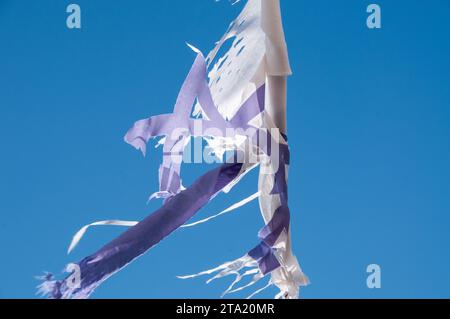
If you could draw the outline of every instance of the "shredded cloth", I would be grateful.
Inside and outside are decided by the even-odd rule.
[[[286,132],[286,77],[291,74],[281,20],[279,0],[248,0],[241,13],[231,24],[228,30],[206,57],[194,46],[188,45],[197,54],[180,90],[172,112],[137,121],[125,135],[125,141],[146,155],[148,141],[160,137],[159,143],[163,148],[163,158],[159,170],[159,190],[151,195],[149,199],[163,198],[162,206],[142,221],[118,220],[104,220],[84,225],[74,236],[68,248],[69,253],[77,246],[90,227],[105,226],[129,227],[126,231],[91,255],[67,268],[69,273],[63,280],[57,280],[50,272],[41,277],[43,281],[39,286],[39,292],[50,298],[88,298],[101,283],[143,254],[177,229],[197,226],[236,210],[257,198],[265,224],[258,234],[258,241],[249,245],[242,255],[236,259],[195,274],[177,276],[182,279],[211,275],[207,282],[231,275],[235,278],[221,296],[249,288],[264,278],[268,278],[265,286],[249,294],[249,299],[273,284],[280,290],[275,298],[298,298],[300,287],[309,283],[291,249],[290,216],[287,181],[290,156]],[[204,174],[188,187],[183,186],[181,178],[181,164],[185,149],[192,138],[201,138],[205,140],[213,155],[219,158],[231,150],[232,154],[224,163]],[[220,192],[227,193],[254,167],[259,167],[259,178],[257,191],[220,212],[204,219],[188,222],[191,218]],[[221,57],[216,56],[226,42],[231,42],[230,49]],[[73,273],[77,272],[77,281],[73,281]],[[250,278],[244,285],[241,281]]]

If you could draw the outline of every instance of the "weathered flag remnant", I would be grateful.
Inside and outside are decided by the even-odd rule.
[[[290,158],[287,138],[286,115],[286,96],[287,78],[291,73],[281,19],[279,0],[248,0],[239,16],[233,21],[225,34],[206,57],[197,49],[190,46],[196,53],[196,58],[180,90],[172,112],[137,121],[125,136],[125,141],[146,155],[146,146],[150,139],[161,138],[159,143],[163,145],[163,158],[159,171],[159,190],[151,198],[163,198],[163,205],[142,221],[105,220],[86,225],[75,234],[69,248],[69,252],[74,249],[89,227],[101,225],[125,226],[130,228],[93,254],[76,263],[79,273],[79,282],[74,283],[70,275],[62,280],[57,280],[50,274],[44,275],[44,282],[39,286],[40,292],[52,298],[87,298],[104,281],[150,249],[178,228],[198,225],[242,206],[254,199],[258,199],[265,225],[258,233],[259,242],[238,258],[208,270],[191,275],[178,276],[183,279],[206,275],[213,275],[208,281],[234,274],[235,279],[223,294],[227,294],[245,289],[266,277],[270,277],[266,286],[252,293],[250,297],[271,285],[278,287],[280,291],[275,298],[298,298],[300,286],[308,284],[308,279],[303,273],[291,249],[290,220],[287,181]],[[186,146],[193,137],[204,138],[217,157],[234,152],[220,166],[204,174],[188,187],[183,186],[181,180],[181,163]],[[258,191],[216,215],[187,225],[194,215],[220,192],[228,192],[247,172],[259,166]],[[230,44],[228,51],[218,58],[218,53],[226,43]],[[242,279],[249,275],[251,279],[245,284],[239,285]]]

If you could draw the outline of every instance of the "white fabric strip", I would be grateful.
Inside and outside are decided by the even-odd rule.
[[[134,226],[139,222],[135,221],[131,221],[113,220],[106,220],[102,221],[99,221],[83,226],[74,236],[70,245],[68,249],[68,254],[76,247],[79,242],[86,232],[89,227],[94,226],[102,226],[106,225],[115,226],[125,226],[130,227]]]
[[[232,205],[226,209],[217,214],[201,220],[188,224],[181,226],[182,228],[191,227],[196,225],[201,224],[225,214],[237,209],[238,208],[243,206],[259,197],[261,193],[260,191],[259,191],[254,194]]]
[[[266,289],[273,285],[272,280],[269,280],[268,284],[260,289],[259,289],[246,298],[246,299],[250,299],[254,297],[256,295],[260,293]]]

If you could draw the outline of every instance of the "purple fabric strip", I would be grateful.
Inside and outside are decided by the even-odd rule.
[[[263,241],[254,248],[248,252],[248,255],[258,262],[258,265],[261,272],[264,275],[271,271],[276,269],[281,265],[275,256],[273,248],[268,245]]]
[[[80,288],[72,289],[67,285],[67,279],[55,282],[53,290],[50,297],[55,298],[65,297],[70,298],[87,298],[93,291],[99,285],[110,276],[144,253],[186,222],[216,194],[237,177],[243,165],[236,162],[236,164],[225,164],[205,174],[188,188],[176,195],[159,209],[135,226],[129,229],[117,238],[109,243],[92,255],[85,258],[78,263],[81,273]]]
[[[275,212],[271,220],[260,230],[258,235],[261,240],[265,243],[270,246],[274,246],[278,238],[281,234],[283,230],[288,230],[290,221],[290,215],[288,207],[285,205],[281,205]]]
[[[206,61],[203,55],[199,52],[181,88],[172,114],[165,114],[138,121],[134,125],[126,134],[125,141],[141,151],[145,156],[146,150],[146,145],[150,138],[166,135],[164,146],[164,154],[175,152],[182,154],[184,150],[185,139],[191,136],[207,136],[207,130],[213,128],[216,136],[225,136],[227,128],[234,128],[247,129],[249,121],[264,109],[264,99],[265,89],[264,85],[257,89],[245,102],[231,121],[226,121],[218,111],[213,101],[207,80],[207,68]],[[160,172],[160,197],[170,198],[181,190],[180,172],[181,166],[177,163],[173,163],[171,156],[164,156],[162,168]],[[201,119],[194,119],[190,118],[191,108],[196,99],[197,99],[207,120]],[[197,132],[195,128],[195,123],[199,124],[201,131]],[[172,136],[175,131],[182,136]]]
[[[278,194],[280,197],[281,204],[274,213],[271,220],[259,231],[258,236],[261,240],[260,244],[258,245],[247,254],[257,261],[261,272],[265,274],[278,268],[280,264],[275,255],[274,246],[283,231],[288,231],[290,224],[290,211],[288,207],[287,197],[286,167],[290,161],[290,154],[288,146],[285,144],[278,144],[279,158],[279,166],[274,178],[274,186],[271,192],[273,195]],[[267,137],[267,144],[260,140],[259,143],[266,153],[271,154],[272,152],[271,143],[275,143],[268,133]]]

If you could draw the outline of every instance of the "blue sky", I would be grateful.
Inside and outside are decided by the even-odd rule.
[[[288,109],[288,132],[292,155],[289,184],[294,251],[313,284],[301,291],[304,298],[375,298],[450,297],[450,89],[450,4],[447,0],[417,1],[376,1],[382,7],[382,30],[370,30],[365,26],[367,1],[284,1],[282,5],[285,30],[294,74],[289,80]],[[243,5],[230,6],[227,1],[200,0],[156,1],[76,1],[82,8],[82,30],[68,30],[65,25],[67,0],[24,1],[0,0],[0,133],[2,149],[0,160],[0,275],[0,298],[34,297],[36,282],[33,277],[45,270],[59,273],[66,263],[79,260],[119,234],[121,229],[100,228],[90,231],[70,257],[65,254],[71,237],[79,227],[91,221],[116,218],[139,220],[159,206],[159,202],[146,203],[147,196],[156,190],[161,151],[150,149],[146,158],[123,141],[123,135],[135,120],[171,110],[179,88],[194,57],[184,43],[188,41],[207,53]],[[180,230],[102,285],[94,294],[93,298],[218,298],[231,278],[205,285],[204,278],[182,281],[174,276],[199,271],[239,257],[257,243],[257,230],[264,225],[255,201],[234,213],[191,229]],[[229,195],[219,197],[200,213],[200,218],[214,213],[256,191],[256,174],[251,174]],[[366,287],[366,265],[378,263],[382,270],[382,288],[373,290]],[[202,165],[193,164],[184,168],[184,183],[188,184],[207,168]],[[271,287],[259,297],[271,297],[277,292]],[[251,290],[234,296],[245,297]]]

